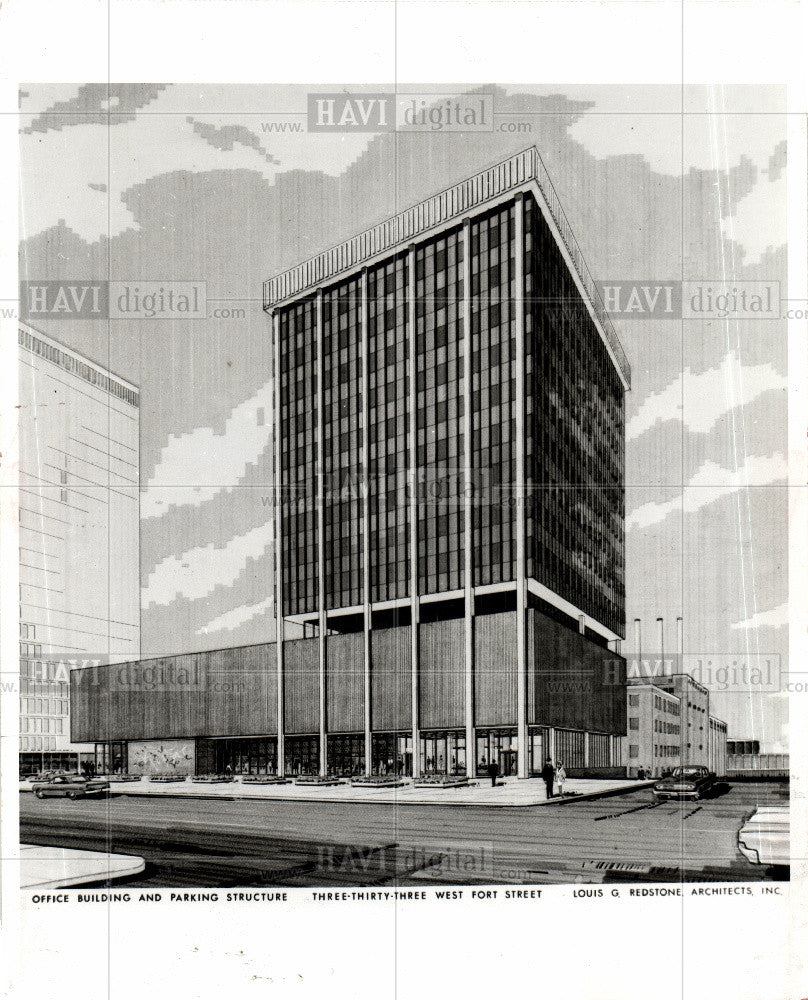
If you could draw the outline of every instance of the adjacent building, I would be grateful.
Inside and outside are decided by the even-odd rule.
[[[725,776],[727,772],[727,723],[709,714],[708,747],[708,768],[719,776]]]
[[[641,770],[647,775],[656,777],[679,765],[681,761],[681,703],[678,697],[655,685],[638,683],[629,686],[627,693],[627,728],[625,761],[627,777],[637,777]]]
[[[81,754],[93,753],[93,744],[71,743],[69,720],[69,674],[72,665],[88,662],[138,658],[140,650],[139,546],[139,395],[137,387],[31,327],[19,324],[20,401],[19,439],[20,580],[20,769],[25,774],[53,768],[77,768]]]
[[[619,654],[624,625],[624,398],[631,371],[538,153],[531,148],[468,179],[265,283],[264,300],[274,349],[275,395],[276,554],[274,643],[141,662],[121,675],[98,667],[73,674],[74,738],[161,755],[177,753],[199,772],[223,770],[334,774],[387,772],[470,774],[495,760],[504,774],[537,774],[546,755],[564,761],[568,773],[608,774],[620,768],[626,725],[625,661]],[[304,626],[310,638],[286,638],[285,622]],[[143,677],[172,676],[165,689],[149,690]]]
[[[710,728],[709,723],[709,690],[687,673],[654,673],[644,677],[638,674],[629,678],[629,688],[651,682],[657,687],[678,699],[680,704],[679,760],[677,764],[709,765],[710,754],[709,749]]]

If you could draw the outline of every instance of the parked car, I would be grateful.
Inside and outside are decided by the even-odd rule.
[[[716,780],[716,775],[704,766],[690,765],[692,766],[681,766],[674,768],[672,775],[657,782],[652,789],[657,802],[671,798],[689,798],[695,800],[699,800],[709,793]]]
[[[57,774],[47,780],[33,784],[32,789],[37,798],[64,796],[72,799],[105,793],[109,788],[109,784],[106,780],[87,779],[78,775],[62,774]]]
[[[764,807],[757,810],[740,829],[738,835],[738,849],[750,863],[758,865],[790,865],[790,820],[789,807]]]

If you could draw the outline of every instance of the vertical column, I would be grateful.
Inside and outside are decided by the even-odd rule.
[[[516,469],[515,498],[516,538],[517,701],[517,733],[518,741],[517,772],[519,778],[527,778],[529,774],[527,711],[527,668],[526,614],[527,602],[525,516],[526,489],[525,442],[525,346],[524,301],[524,220],[523,195],[518,193],[514,204],[515,224],[515,335],[516,341],[515,374],[515,399]]]
[[[420,777],[419,677],[419,619],[420,615],[418,565],[417,451],[417,402],[416,307],[415,246],[410,245],[407,256],[408,274],[409,399],[409,415],[410,541],[410,595],[411,617],[411,675],[412,751],[412,778]]]
[[[463,516],[464,590],[464,626],[466,768],[468,777],[476,777],[477,763],[474,717],[474,603],[472,510],[472,491],[473,487],[472,468],[473,461],[472,438],[472,369],[471,304],[471,257],[470,220],[465,218],[463,228],[463,377],[462,389],[464,405],[463,412],[464,498]]]
[[[323,776],[327,775],[326,692],[326,623],[325,600],[325,562],[324,425],[324,395],[323,382],[324,378],[323,339],[323,293],[321,289],[317,294],[316,306],[317,360],[317,467],[318,473],[317,486],[318,584],[319,679],[319,773]]]
[[[588,731],[584,731],[584,759],[583,764],[584,768],[588,768],[590,761],[590,743],[591,735]]]
[[[284,639],[282,559],[282,514],[283,494],[281,464],[281,362],[279,317],[276,311],[272,316],[274,381],[273,389],[274,415],[273,437],[274,445],[274,524],[275,546],[274,598],[277,688],[277,773],[282,777],[285,773],[284,669]]]
[[[362,434],[363,514],[362,521],[363,585],[362,589],[364,606],[363,636],[364,642],[363,658],[364,670],[364,717],[365,775],[370,775],[372,768],[371,697],[371,582],[370,559],[370,451],[369,428],[369,354],[368,331],[368,279],[367,268],[363,268],[361,279],[361,355],[362,374]]]

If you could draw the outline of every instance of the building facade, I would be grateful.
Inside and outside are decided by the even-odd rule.
[[[77,768],[80,754],[94,751],[93,745],[71,744],[69,721],[69,673],[72,666],[88,662],[139,657],[140,648],[139,545],[139,393],[135,386],[22,323],[18,332],[20,374],[19,469],[20,549],[20,768],[25,774],[53,768]]]
[[[710,733],[709,718],[710,705],[709,700],[709,690],[687,673],[654,673],[646,677],[634,676],[629,678],[629,687],[651,683],[662,690],[678,698],[680,705],[680,758],[678,763],[708,766],[710,757],[709,746]]]
[[[274,644],[193,655],[202,668],[257,679],[249,723],[209,696],[202,717],[177,732],[165,701],[151,730],[122,717],[103,718],[92,696],[99,674],[76,679],[75,691],[82,718],[81,733],[97,740],[195,737],[198,767],[217,770],[224,760],[290,773],[475,773],[493,760],[505,774],[537,774],[546,755],[563,759],[568,773],[619,769],[625,725],[625,662],[619,654],[624,618],[624,397],[631,371],[537,152],[530,148],[265,283],[264,300],[272,331],[275,369],[276,580],[277,627]],[[308,639],[286,639],[286,621],[315,633]],[[185,714],[181,691],[173,709]]]
[[[681,704],[678,697],[652,684],[638,684],[629,686],[627,693],[627,728],[625,762],[627,777],[637,777],[640,769],[647,775],[656,777],[679,765],[681,761]]]
[[[720,777],[727,774],[727,723],[710,714],[709,718],[708,751],[708,768]]]

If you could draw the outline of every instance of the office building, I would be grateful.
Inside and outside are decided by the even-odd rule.
[[[139,398],[137,387],[21,322],[18,334],[20,373],[19,466],[20,552],[20,768],[26,774],[54,768],[77,769],[81,755],[93,755],[94,745],[71,743],[69,724],[69,673],[72,665],[140,656],[139,544]]]
[[[546,755],[563,759],[569,774],[617,772],[625,728],[625,662],[619,653],[624,621],[624,394],[630,383],[629,366],[538,153],[529,148],[265,283],[264,293],[275,363],[276,580],[277,626],[273,643],[160,660],[160,669],[193,671],[206,693],[199,699],[180,689],[147,701],[144,715],[130,688],[112,691],[101,670],[74,677],[79,736],[97,741],[193,740],[196,770],[236,769],[337,774],[384,772],[470,774],[493,760],[505,774],[537,774]],[[208,689],[211,672],[233,679],[246,694],[228,698]],[[286,639],[284,622],[305,626],[311,638]]]

